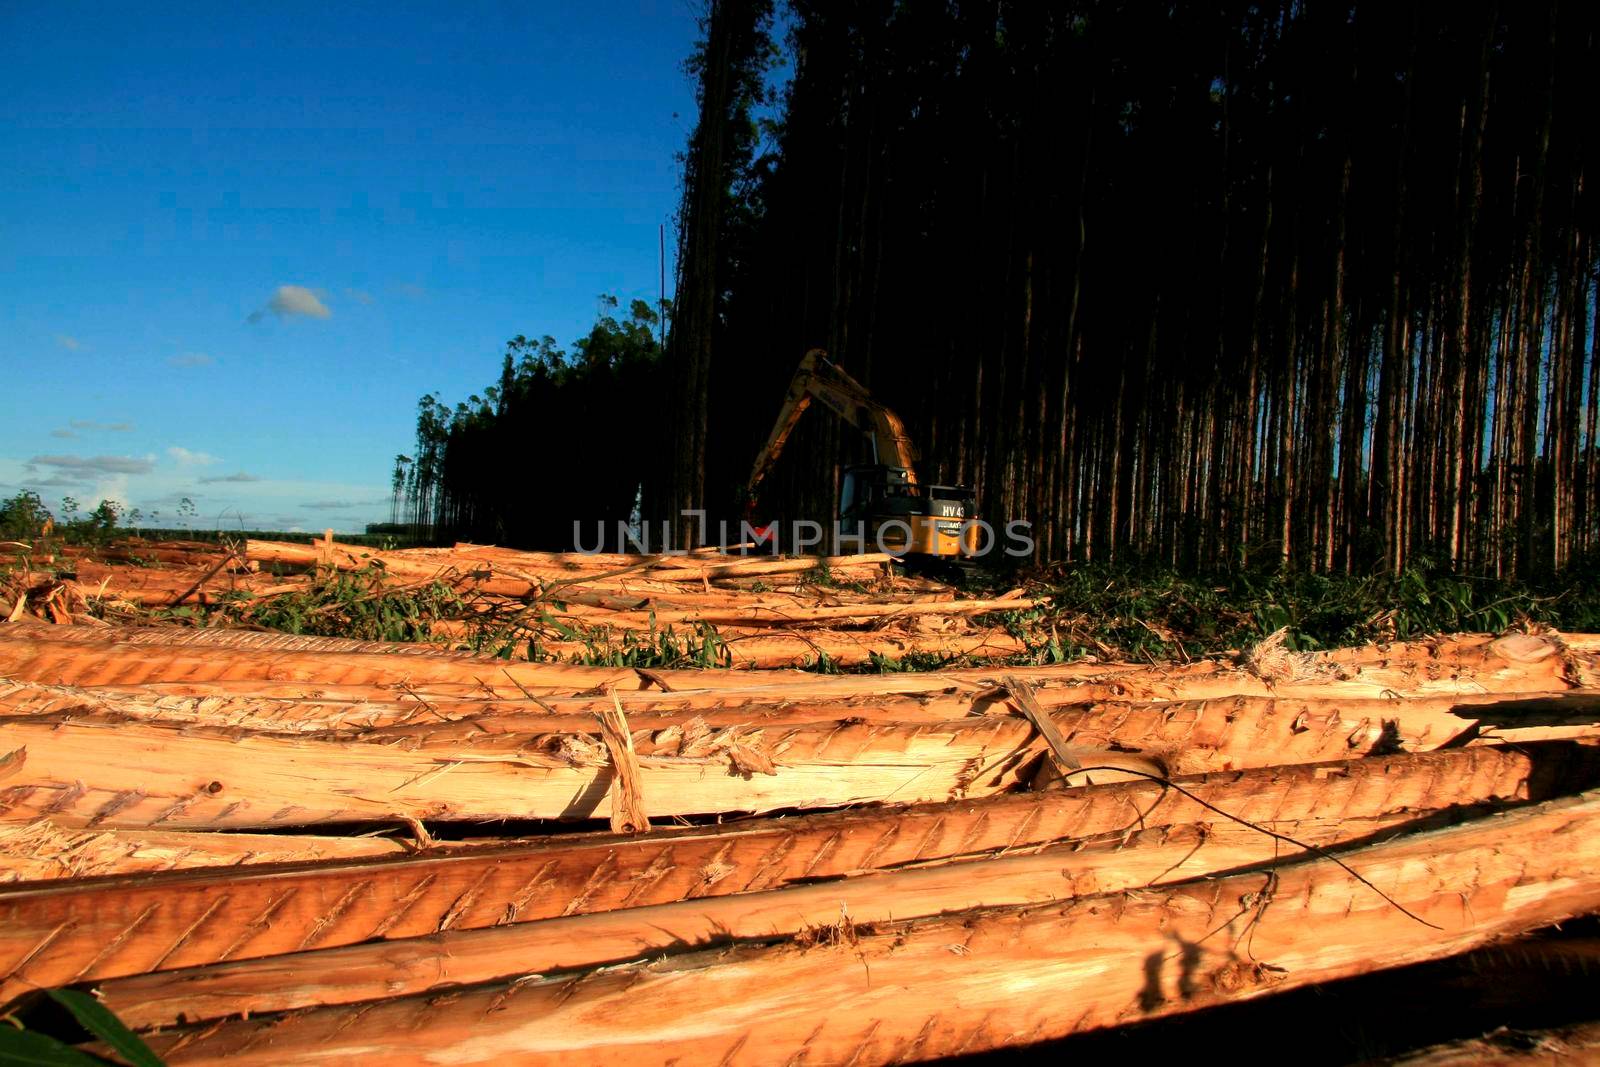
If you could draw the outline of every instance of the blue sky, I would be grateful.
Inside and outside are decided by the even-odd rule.
[[[570,341],[587,331],[601,293],[656,299],[658,227],[677,205],[679,153],[694,119],[692,87],[681,66],[697,35],[695,0],[547,4],[118,4],[0,0],[0,396],[0,496],[35,487],[52,506],[65,494],[90,504],[104,495],[170,518],[180,496],[196,500],[200,525],[352,530],[387,517],[392,456],[411,450],[416,399],[433,390],[452,404],[495,380],[504,341],[519,332]],[[512,486],[527,468],[508,456]]]

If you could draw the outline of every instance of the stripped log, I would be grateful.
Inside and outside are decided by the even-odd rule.
[[[861,929],[843,920],[794,942],[671,955],[611,968],[223,1023],[155,1034],[151,1046],[172,1064],[331,1061],[360,1057],[398,1063],[475,1063],[515,1057],[520,1064],[825,1062],[871,1064],[921,1060],[1039,1041],[1101,1027],[1177,1013],[1460,952],[1496,939],[1600,908],[1600,798],[1585,795],[1392,840],[1345,854],[1370,885],[1323,858],[1171,889],[1091,896],[1039,907],[982,910]]]
[[[131,563],[143,566],[154,564],[184,567],[207,567],[234,556],[226,547],[213,543],[183,542],[137,542],[129,540],[102,546],[63,546],[60,555],[63,559],[78,559],[101,563]]]
[[[763,558],[751,556],[741,560],[734,557],[715,557],[702,564],[657,567],[650,572],[650,577],[659,581],[685,582],[712,581],[728,578],[759,577],[780,574],[802,574],[825,568],[839,577],[838,573],[880,568],[896,561],[895,557],[881,553],[824,557]]]
[[[586,556],[566,553],[560,567],[586,574],[634,568],[658,581],[697,581],[733,577],[802,573],[823,568],[853,570],[878,567],[895,561],[893,557],[882,553],[844,556],[778,558],[755,556]],[[243,555],[257,562],[306,567],[330,565],[347,571],[377,566],[393,574],[420,577],[449,574],[453,570],[462,575],[493,574],[496,564],[509,565],[507,557],[456,554],[384,552],[344,544],[314,545],[248,540]],[[536,572],[526,584],[537,594],[544,579],[556,576]],[[545,564],[524,562],[520,569],[547,571]]]
[[[613,553],[561,552],[514,549],[490,545],[481,545],[469,542],[456,542],[451,548],[427,548],[413,551],[449,558],[466,558],[498,561],[531,570],[565,567],[588,569],[614,569],[640,557]],[[686,556],[660,558],[696,559],[719,554],[718,546],[709,546],[690,550]],[[728,546],[732,549],[754,546]]]
[[[1600,633],[1563,633],[1559,636],[1567,646],[1574,651],[1592,654],[1600,654]]]
[[[772,891],[693,900],[474,930],[449,930],[420,939],[371,943],[129,977],[98,983],[95,993],[127,1026],[142,1029],[372,1000],[540,973],[580,969],[737,941],[788,938],[846,923],[859,927],[980,908],[1042,903],[1080,896],[1171,884],[1226,871],[1267,867],[1309,854],[1253,829],[1226,824],[1154,828],[968,864],[940,864]],[[1369,843],[1435,823],[1406,814],[1379,818],[1317,819],[1273,824],[1273,830],[1322,849],[1355,840]]]
[[[1421,751],[1468,742],[1576,739],[1600,737],[1600,694],[1558,694],[1545,697],[1465,704],[1449,701],[1388,702],[1353,700],[1273,700],[1249,697],[1150,704],[1109,702],[1049,708],[1046,719],[1071,749],[1139,755],[1183,774],[1230,768],[1311,762],[1385,751]],[[995,714],[957,719],[925,714],[908,722],[889,718],[890,709],[861,705],[801,705],[790,708],[757,705],[724,709],[719,727],[699,712],[632,715],[639,751],[652,756],[697,755],[718,745],[717,737],[739,733],[772,755],[779,767],[821,758],[846,763],[894,759],[928,733],[948,736],[951,756],[961,752],[989,767],[1007,766],[1037,753],[1032,720]],[[407,722],[341,736],[422,751],[433,745],[460,745],[482,753],[520,749],[554,750],[565,742],[553,736],[575,726],[587,734],[595,731],[580,719],[551,713],[564,705],[552,703],[550,711],[471,715],[451,723],[416,717]]]
[[[816,606],[802,605],[730,604],[724,607],[695,607],[647,612],[632,611],[577,613],[566,611],[553,612],[554,616],[635,629],[699,622],[730,627],[779,627],[844,621],[849,622],[871,621],[877,623],[896,617],[936,616],[957,616],[1026,609],[1044,601],[1031,598],[920,601],[875,601],[867,603]]]
[[[377,820],[587,819],[608,817],[612,767],[592,734],[463,732],[454,724],[355,741],[143,723],[95,714],[0,717],[0,754],[26,750],[27,762],[0,785],[0,821],[20,821],[42,816],[72,826],[244,829]],[[1028,721],[1008,715],[920,723],[820,722],[775,727],[674,725],[637,739],[643,786],[659,816],[831,807],[887,801],[934,802],[1010,791],[1029,781],[1043,744]],[[1183,774],[1440,747],[1469,735],[1476,720],[1398,705],[1388,715],[1348,718],[1341,707],[1236,698],[1209,702],[1074,706],[1050,710],[1050,719],[1086,764]],[[1521,740],[1537,738],[1545,727],[1516,733]],[[1593,723],[1563,730],[1596,732]]]
[[[208,644],[143,646],[134,651],[115,641],[54,642],[43,638],[32,628],[24,636],[7,633],[0,643],[0,676],[54,684],[91,685],[132,684],[164,680],[196,682],[236,680],[293,681],[342,685],[373,685],[403,681],[419,686],[432,682],[477,683],[481,675],[515,693],[517,684],[533,691],[584,691],[611,682],[621,687],[641,688],[639,677],[632,669],[586,668],[501,661],[483,657],[408,655],[396,652],[320,652],[234,647],[220,656]]]
[[[217,638],[202,638],[197,630],[181,642],[161,643],[140,635],[131,646],[118,639],[121,631],[0,624],[0,676],[54,684],[103,685],[171,681],[198,682],[252,679],[346,685],[404,682],[422,692],[436,684],[477,685],[488,695],[515,697],[522,691],[540,693],[598,691],[607,685],[623,690],[663,687],[676,690],[762,690],[785,697],[908,694],[951,690],[977,692],[997,687],[1006,669],[975,668],[879,676],[826,677],[800,672],[659,670],[655,671],[511,662],[486,656],[414,654],[415,646],[357,642],[355,649],[331,639],[294,638],[255,643],[236,630]],[[1369,661],[1317,660],[1302,676],[1268,681],[1247,671],[1212,661],[1174,668],[1109,668],[1094,664],[1008,669],[1035,688],[1042,704],[1101,699],[1172,700],[1225,696],[1328,697],[1381,699],[1551,692],[1579,688],[1593,670],[1593,654],[1571,652],[1553,638],[1525,638],[1548,651],[1538,658],[1509,658],[1498,651],[1507,639],[1465,636],[1431,644],[1366,650]],[[204,650],[226,647],[228,656],[206,655]],[[96,635],[54,638],[51,631]],[[1072,695],[1051,696],[1056,688],[1079,690]]]
[[[493,546],[460,546],[456,549],[421,548],[385,551],[339,542],[301,543],[251,539],[245,542],[244,555],[261,562],[310,568],[331,565],[341,569],[357,569],[375,565],[398,571],[436,571],[466,564],[501,564],[524,572],[542,574],[553,570],[581,573],[612,571],[628,567],[649,567],[669,557],[614,553],[540,552],[506,549]],[[700,559],[700,554],[685,559]]]
[[[181,728],[84,715],[0,719],[0,752],[27,751],[26,765],[0,785],[0,822],[45,816],[72,826],[245,829],[381,820],[589,819],[609,817],[612,767],[590,734],[484,735],[469,742],[422,739],[404,745],[253,734],[202,727]],[[660,816],[842,806],[891,800],[918,802],[987,795],[1016,788],[1020,769],[1031,757],[1029,724],[995,718],[958,723],[801,725],[768,732],[732,727],[692,732],[675,728],[659,731],[640,758],[642,786]],[[1095,762],[1148,768],[1147,758],[1104,751]],[[1351,752],[1342,736],[1305,751]],[[1192,734],[1191,724],[1178,723],[1178,734]]]
[[[378,730],[399,738],[420,730],[438,739],[493,733],[584,732],[591,729],[592,715],[611,703],[602,696],[532,695],[511,686],[509,699],[493,696],[500,689],[439,683],[419,692],[404,681],[373,686],[334,686],[311,683],[238,681],[77,687],[0,680],[0,717],[84,711],[147,721],[245,728],[263,732],[344,735]],[[805,723],[852,721],[909,724],[1007,713],[1003,691],[957,691],[831,699],[788,698],[761,690],[675,692],[651,689],[616,693],[636,728],[660,729],[698,719],[714,727],[741,725],[762,729]],[[1404,704],[1408,712],[1448,723],[1453,734],[1494,740],[1590,734],[1600,714],[1600,694],[1587,692],[1413,699]],[[1332,698],[1276,702],[1279,707],[1300,707],[1311,718],[1334,712],[1350,723],[1391,719],[1397,707],[1393,701]],[[1089,692],[1079,687],[1045,691],[1041,703],[1060,707],[1063,700]],[[1266,704],[1261,698],[1236,698],[1232,709]],[[1164,707],[1178,711],[1191,705],[1174,701]]]
[[[393,699],[365,698],[363,689],[342,700],[339,692],[292,684],[282,687],[260,685],[274,695],[173,695],[189,687],[161,685],[83,688],[0,681],[0,717],[84,711],[155,723],[210,725],[273,733],[383,736],[372,731],[391,730],[404,737],[406,727],[423,723],[441,729],[443,723],[457,723],[462,736],[490,733],[590,732],[594,714],[612,704],[606,698],[555,696],[517,701],[428,698],[396,692]],[[912,699],[833,702],[728,700],[723,706],[702,707],[685,699],[660,699],[663,694],[638,691],[617,695],[635,728],[657,730],[699,719],[711,726],[743,725],[760,728],[810,722],[866,721],[911,723],[955,717],[941,704],[929,706]],[[1566,702],[1552,698],[1552,709]],[[1440,709],[1456,706],[1446,701]]]
[[[221,596],[241,593],[256,595],[287,584],[299,588],[303,582],[266,575],[228,573],[223,569],[228,557],[218,557],[205,566],[178,570],[108,565],[89,560],[79,561],[75,568],[79,590],[88,596],[112,598],[149,606],[174,605],[186,592],[204,602],[214,602]],[[197,581],[203,579],[203,589],[191,593]]]
[[[43,819],[27,823],[0,825],[0,883],[78,879],[92,877],[239,865],[341,860],[403,854],[409,850],[405,844],[389,838],[372,836],[337,836],[66,829]]]
[[[1420,815],[1459,806],[1544,799],[1600,784],[1600,748],[1559,744],[1473,749],[1221,774],[1182,781],[1197,800],[1153,782],[1135,782],[951,804],[842,812],[619,837],[607,834],[572,835],[480,851],[257,870],[197,871],[66,886],[33,886],[0,891],[0,1003],[29,988],[389,939],[781,888],[855,873],[946,861],[992,858],[1100,835],[1220,820],[1202,801],[1266,826],[1315,818],[1379,818],[1400,814]]]
[[[1565,670],[1564,655],[1589,655],[1583,635],[1505,636],[1458,634],[1414,642],[1372,645],[1295,655],[1287,675],[1305,678],[1349,676],[1366,668],[1411,668],[1433,679],[1483,670],[1546,663],[1559,675]],[[204,645],[208,647],[269,648],[307,652],[390,652],[415,650],[471,659],[469,655],[409,644],[243,630],[154,625],[117,627],[110,635],[55,630],[25,623],[16,627],[0,627],[0,637],[48,639],[57,642],[102,642],[110,640],[135,645]],[[1152,675],[1202,676],[1236,669],[1222,659],[1207,659],[1180,665],[1131,664],[1085,660],[1045,667],[1017,668],[1034,684],[1055,680]],[[980,668],[946,674],[995,677],[995,672]],[[703,594],[679,590],[679,600],[696,601]],[[725,604],[726,598],[718,593],[713,600]]]

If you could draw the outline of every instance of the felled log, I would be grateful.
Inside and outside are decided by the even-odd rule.
[[[1182,781],[1192,796],[1146,781],[944,804],[848,811],[619,837],[607,834],[570,835],[452,855],[424,855],[257,870],[199,871],[0,891],[0,1005],[22,989],[361,943],[790,887],[859,873],[1023,854],[1069,840],[1205,822],[1226,823],[1204,803],[1268,826],[1311,819],[1378,819],[1483,804],[1547,799],[1600,783],[1600,749],[1564,744],[1460,750],[1323,765],[1226,773]]]
[[[760,690],[785,697],[908,694],[960,690],[975,694],[999,685],[1000,675],[1011,670],[1035,687],[1043,704],[1109,699],[1178,700],[1240,695],[1272,697],[1402,699],[1417,697],[1557,692],[1582,687],[1593,670],[1593,655],[1568,650],[1556,638],[1497,639],[1469,634],[1429,643],[1364,649],[1366,659],[1313,657],[1293,676],[1267,680],[1247,670],[1215,662],[1164,668],[1080,664],[1031,668],[972,668],[876,676],[827,677],[801,672],[651,670],[523,663],[473,655],[417,653],[419,646],[189,629],[179,641],[160,637],[161,628],[99,630],[78,636],[79,628],[0,625],[0,676],[53,684],[99,685],[251,679],[346,685],[403,682],[417,691],[448,683],[482,686],[486,695],[506,696],[617,689]],[[226,647],[226,657],[200,651]],[[416,657],[397,662],[395,653]]]
[[[174,569],[132,566],[114,566],[87,560],[81,561],[76,565],[77,585],[86,596],[110,598],[151,606],[169,605],[181,598],[203,602],[214,602],[222,596],[243,593],[259,595],[271,588],[287,585],[298,587],[305,583],[266,575],[232,573],[225,568],[216,569],[223,559],[219,557],[206,566],[178,570]]]
[[[1038,598],[1019,598],[1010,599],[985,599],[864,602],[838,605],[777,605],[732,603],[725,606],[660,610],[652,612],[612,612],[578,616],[582,621],[603,622],[623,628],[637,629],[700,622],[718,626],[747,627],[777,627],[848,621],[880,621],[897,617],[974,615],[990,612],[1024,610],[1042,603]]]
[[[344,571],[377,570],[399,583],[421,583],[436,582],[489,595],[521,599],[539,594],[541,583],[537,576],[501,573],[492,563],[467,560],[450,560],[411,556],[403,552],[384,553],[369,548],[321,541],[309,544],[247,540],[242,554],[254,563],[305,569],[328,567]]]
[[[342,569],[358,569],[374,564],[396,571],[424,572],[455,568],[466,569],[479,564],[498,565],[524,573],[545,576],[553,572],[578,573],[603,572],[652,566],[669,557],[613,553],[539,552],[462,544],[453,549],[421,548],[384,551],[365,546],[319,540],[311,544],[251,539],[245,542],[244,555],[255,560],[287,566],[332,566]],[[698,559],[710,554],[704,552],[681,558]]]
[[[71,880],[100,876],[252,864],[267,864],[364,858],[405,853],[405,844],[385,837],[204,833],[139,830],[69,829],[42,819],[26,823],[0,824],[0,883]]]
[[[157,564],[180,567],[208,567],[220,562],[231,555],[224,546],[213,543],[189,542],[143,542],[128,540],[100,546],[65,546],[61,552],[62,558],[84,560],[102,563],[131,563],[141,566]]]
[[[204,727],[178,728],[89,715],[0,719],[0,753],[26,753],[25,762],[0,787],[0,822],[45,816],[75,826],[245,829],[370,820],[588,819],[609,817],[612,770],[602,746],[584,734],[510,735],[398,745],[243,733]],[[840,806],[896,799],[913,802],[986,795],[1015,788],[1029,755],[1030,725],[998,718],[903,727],[828,723],[790,727],[767,735],[734,727],[700,733],[659,731],[641,758],[641,776],[654,813],[662,816]],[[1149,758],[1104,751],[1095,762],[1151,769]]]
[[[483,677],[517,694],[516,682],[533,691],[583,691],[611,683],[637,689],[644,683],[632,669],[584,668],[494,660],[488,657],[407,654],[405,644],[379,652],[337,652],[281,650],[282,644],[263,648],[198,641],[179,645],[153,644],[132,651],[117,640],[50,641],[31,627],[25,632],[0,631],[0,676],[52,684],[93,685],[135,684],[166,679],[193,682],[237,680],[292,681],[341,685],[371,685],[408,680],[413,686],[439,682],[478,683]],[[215,653],[217,647],[230,647],[227,656]]]
[[[362,740],[258,734],[201,726],[185,727],[126,720],[93,712],[0,717],[0,753],[26,753],[0,789],[0,821],[46,817],[73,826],[248,829],[368,820],[588,819],[608,817],[612,770],[602,746],[588,733],[495,733],[445,724]],[[642,779],[656,816],[843,806],[892,800],[909,803],[984,796],[1015,789],[1028,780],[1044,748],[1031,722],[1007,714],[913,723],[813,722],[774,727],[674,725],[638,737]],[[1345,758],[1374,752],[1435,748],[1476,732],[1476,720],[1399,703],[1353,718],[1344,706],[1244,698],[1167,704],[1079,705],[1049,709],[1050,720],[1087,763],[1161,773],[1187,773]],[[1515,734],[1535,740],[1546,727]],[[1600,731],[1592,722],[1570,730]]]
[[[1172,884],[1225,871],[1269,866],[1310,854],[1254,829],[1230,824],[1151,828],[967,864],[924,866],[766,892],[740,894],[471,930],[448,930],[419,939],[369,943],[115,979],[98,983],[95,994],[129,1026],[142,1029],[364,1001],[509,979],[520,975],[582,969],[712,945],[789,938],[844,923],[865,926],[973,909],[1050,902],[1088,895]],[[1430,821],[1402,814],[1376,818],[1316,819],[1273,823],[1274,831],[1321,849],[1356,840],[1378,841]]]
[[[1583,692],[1510,697],[1480,697],[1473,701],[1434,698],[1409,701],[1399,710],[1393,702],[1369,700],[1275,700],[1254,697],[1161,703],[1098,702],[1082,705],[1050,705],[1062,714],[1072,707],[1084,713],[1073,737],[1084,747],[1150,745],[1149,751],[1182,765],[1190,748],[1200,748],[1200,761],[1239,755],[1239,766],[1257,766],[1270,749],[1284,752],[1282,762],[1341,758],[1351,749],[1364,752],[1379,748],[1423,750],[1448,744],[1600,737],[1600,693]],[[533,702],[431,702],[427,705],[359,705],[342,719],[331,705],[293,703],[281,714],[258,701],[252,711],[277,715],[275,728],[321,710],[317,721],[357,727],[360,717],[391,720],[357,729],[333,729],[344,736],[389,742],[444,741],[482,742],[495,735],[593,731],[591,716],[606,705],[601,698],[552,696]],[[1015,703],[997,696],[963,706],[942,700],[733,701],[707,708],[636,693],[627,703],[640,745],[653,748],[649,734],[673,728],[737,727],[764,732],[804,725],[873,723],[887,731],[925,724],[968,720],[976,709],[989,716],[1010,714]],[[244,726],[233,711],[241,702],[190,701],[193,711],[166,699],[150,717],[130,708],[138,716]],[[1210,725],[1197,733],[1153,739],[1122,723],[1131,710],[1159,715],[1173,724],[1186,717],[1210,717]],[[1287,730],[1228,736],[1227,725],[1237,722],[1288,722]],[[1113,730],[1095,732],[1095,719],[1106,716]],[[1327,734],[1348,728],[1341,748]],[[61,707],[84,707],[82,698],[56,702]],[[1318,727],[1324,732],[1316,737],[1300,737]],[[0,692],[0,714],[9,700]]]
[[[549,696],[512,699],[480,698],[470,690],[447,695],[418,693],[407,688],[325,687],[295,683],[213,683],[200,686],[172,683],[86,688],[0,681],[0,717],[82,713],[177,725],[209,725],[269,733],[316,734],[339,738],[389,741],[424,738],[475,741],[486,735],[594,733],[594,715],[611,705],[607,696]],[[732,695],[709,705],[701,695],[635,691],[619,695],[636,733],[698,724],[717,728],[737,726],[763,731],[803,724],[852,722],[909,725],[1008,713],[1011,706],[999,693],[977,701],[940,697],[921,699],[911,696],[830,700],[752,699],[750,694]],[[1600,693],[1562,693],[1512,697],[1482,696],[1472,701],[1434,698],[1406,702],[1404,724],[1415,728],[1409,735],[1381,726],[1393,744],[1427,747],[1435,744],[1593,736],[1600,732]],[[1219,702],[1179,702],[1145,707],[1179,714],[1221,706],[1224,715],[1254,714],[1262,708],[1292,709],[1291,733],[1305,732],[1313,721],[1348,723],[1353,734],[1362,723],[1401,722],[1392,702],[1364,700],[1269,701],[1258,697]],[[1123,701],[1089,705],[1111,715],[1133,706]],[[1260,741],[1270,745],[1293,740],[1268,736]]]
[[[832,571],[865,571],[894,562],[894,556],[880,553],[824,557],[803,556],[782,558],[739,557],[711,557],[704,564],[692,565],[677,564],[653,568],[649,575],[656,580],[678,582],[713,581],[724,578],[760,577],[771,575],[807,573],[824,567]]]
[[[379,737],[371,731],[392,730],[402,738],[408,725],[460,723],[460,736],[494,733],[594,732],[594,714],[610,706],[611,699],[599,696],[551,696],[513,700],[423,696],[399,690],[308,686],[296,683],[217,683],[195,688],[178,683],[82,688],[0,680],[0,717],[85,712],[155,723],[207,725],[273,733]],[[750,702],[739,698],[708,707],[682,700],[661,699],[660,692],[637,691],[613,696],[624,703],[635,729],[659,730],[699,720],[712,727],[743,725],[759,729],[809,722],[863,721],[913,723],[953,717],[942,705],[927,707],[915,700]]]
[[[224,650],[342,653],[352,652],[429,657],[484,662],[484,658],[466,651],[449,649],[438,645],[404,642],[387,642],[219,626],[197,627],[158,624],[112,626],[100,632],[81,629],[59,629],[23,624],[0,627],[0,648],[10,642],[47,641],[53,644],[77,644],[127,649],[199,647]]]
[[[1366,700],[1276,700],[1254,697],[1161,703],[1099,702],[1045,709],[1069,743],[1084,749],[1142,753],[1180,771],[1201,773],[1209,769],[1309,762],[1377,751],[1422,751],[1456,743],[1600,738],[1600,693],[1568,693],[1462,703],[1452,700],[1418,700],[1403,703]],[[984,702],[985,716],[953,718],[906,702],[749,705],[725,708],[710,717],[697,711],[664,713],[647,710],[632,715],[640,751],[654,755],[680,755],[682,732],[718,725],[744,733],[787,760],[801,759],[805,751],[832,752],[836,759],[871,761],[902,750],[912,736],[932,730],[951,730],[952,743],[962,745],[987,724],[1014,733],[1015,746],[1027,745],[1034,732],[1026,720],[1010,716],[1015,701],[996,700]],[[552,697],[536,708],[471,714],[449,723],[441,715],[411,716],[405,722],[344,735],[406,746],[459,742],[486,751],[521,744],[546,749],[559,742],[533,742],[529,736],[573,730],[594,734],[593,726],[559,710],[599,710],[600,701]],[[871,727],[851,734],[849,754],[845,756],[845,732],[856,727]],[[1016,751],[1000,741],[992,751]],[[902,708],[911,712],[903,720],[895,717]]]
[[[319,542],[310,545],[250,540],[243,551],[247,558],[260,562],[303,567],[327,566],[352,570],[376,566],[392,574],[418,577],[481,574],[486,581],[493,578],[497,570],[520,570],[493,556],[443,555],[435,553],[379,552],[358,546]],[[657,581],[712,581],[722,578],[810,572],[820,566],[860,571],[894,561],[885,554],[784,558],[699,555],[690,557],[650,556],[591,557],[595,561],[576,563],[568,553],[562,561],[563,569],[575,569],[580,574],[609,573],[596,568],[635,569]],[[528,590],[520,596],[540,592],[545,580],[556,581],[560,577],[536,572],[520,574]],[[524,567],[540,566],[524,562]]]
[[[183,1029],[152,1035],[151,1046],[172,1063],[289,1062],[313,1055],[332,1060],[355,1055],[406,1064],[444,1055],[461,1064],[515,1057],[518,1063],[686,1062],[727,1064],[805,1061],[871,1064],[928,1059],[1038,1041],[1143,1018],[1152,1018],[1438,957],[1600,908],[1600,799],[1589,793],[1346,852],[1347,870],[1322,857],[1170,889],[1096,895],[1038,907],[985,909],[861,929],[845,918],[792,941],[646,959],[631,964],[462,989]]]

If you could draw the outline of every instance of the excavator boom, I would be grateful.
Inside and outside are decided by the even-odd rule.
[[[746,510],[754,515],[757,491],[775,464],[802,416],[816,400],[864,434],[873,450],[872,464],[849,467],[844,472],[840,519],[858,534],[872,537],[882,550],[898,550],[912,556],[946,560],[974,553],[975,531],[966,525],[972,502],[972,492],[962,487],[920,485],[913,466],[918,456],[901,420],[893,411],[873,399],[865,387],[828,359],[821,349],[806,352],[792,379],[769,438],[755,460],[747,486]]]
[[[894,412],[872,398],[865,387],[828,359],[822,349],[811,349],[802,359],[792,379],[782,407],[766,444],[756,458],[747,487],[748,499],[754,500],[757,490],[779,457],[792,432],[813,400],[818,400],[846,422],[862,431],[872,446],[874,463],[906,469],[910,484],[917,484],[913,465],[917,455],[903,424]]]

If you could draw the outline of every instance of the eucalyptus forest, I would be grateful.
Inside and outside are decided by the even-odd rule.
[[[689,507],[737,520],[744,482],[801,353],[818,346],[906,420],[925,480],[972,486],[983,517],[1032,522],[1039,561],[1151,561],[1190,572],[1253,564],[1319,573],[1396,573],[1419,562],[1492,577],[1551,575],[1592,557],[1600,545],[1600,349],[1592,102],[1600,98],[1594,5],[1388,2],[1179,3],[796,2],[711,2],[688,67],[701,110],[684,152],[673,298],[662,306],[606,304],[592,334],[567,352],[552,342],[511,341],[498,382],[464,404],[424,399],[415,453],[396,462],[396,517],[448,536],[546,548],[570,548],[573,521],[668,518]],[[763,506],[790,517],[830,518],[841,465],[863,458],[856,433],[831,419],[806,420],[764,490]],[[539,442],[586,441],[522,494],[505,494],[505,466]]]

